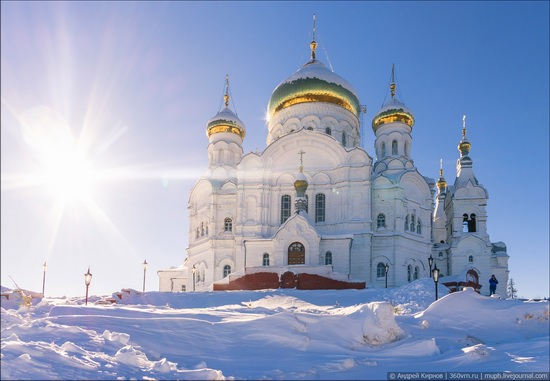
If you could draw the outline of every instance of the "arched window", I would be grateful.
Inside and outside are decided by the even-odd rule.
[[[208,223],[206,223],[205,226],[205,235],[208,236]]]
[[[469,263],[473,263],[474,262],[474,258],[471,254],[468,258]]]
[[[305,210],[307,214],[308,212],[308,210],[309,198],[307,194],[305,196],[306,201],[305,206]]]
[[[398,144],[396,140],[393,140],[392,143],[392,155],[397,155],[398,153]]]
[[[197,226],[196,231],[196,238],[198,239],[200,235],[200,230]]]
[[[302,244],[298,242],[294,242],[289,246],[288,251],[288,265],[294,265],[305,264],[305,248]]]
[[[224,231],[227,232],[232,232],[232,219],[230,218],[225,218],[224,223]]]
[[[386,147],[385,142],[382,142],[381,149],[381,156],[383,159],[386,155]]]
[[[313,127],[309,126],[311,127],[307,127],[307,131],[308,130],[312,131],[313,129]]]
[[[377,217],[377,228],[382,228],[386,227],[385,216],[384,214],[380,213]]]
[[[464,232],[468,232],[469,231],[468,222],[468,216],[469,215],[465,214],[463,216],[463,227],[462,231]]]
[[[438,258],[443,258],[443,252],[439,252],[438,256],[440,257]]]
[[[417,219],[417,224],[416,231],[418,234],[422,234],[422,227],[420,219]]]
[[[204,236],[205,232],[204,228],[204,224],[205,223],[201,222],[201,236]]]
[[[407,231],[409,230],[409,216],[408,214],[405,218],[404,226],[404,230]]]
[[[283,223],[290,217],[291,213],[291,196],[289,195],[283,195],[281,198],[281,224]]]
[[[419,268],[417,265],[414,270],[414,278],[415,280],[419,279]]]
[[[270,260],[269,255],[268,253],[264,253],[263,256],[263,260],[262,265],[265,266],[270,266]]]
[[[411,217],[410,227],[410,231],[414,233],[415,231],[415,224],[416,216],[413,214]]]
[[[326,127],[325,132],[327,135],[331,135],[331,129],[330,127]]]
[[[409,148],[409,144],[407,140],[405,143],[405,156],[409,157],[410,155]]]
[[[223,276],[224,278],[228,276],[231,272],[231,266],[229,265],[225,265],[223,269]]]
[[[323,194],[316,194],[315,199],[315,222],[325,222],[325,195]]]
[[[332,252],[328,251],[325,254],[325,265],[332,265]]]
[[[412,281],[412,265],[408,265],[407,270],[407,281],[410,282]]]
[[[343,131],[342,136],[342,144],[345,148],[347,143],[346,135]]]
[[[377,265],[377,278],[384,278],[386,274],[385,273],[385,264],[381,262],[380,261]]]
[[[469,222],[468,227],[469,232],[476,232],[476,215],[471,213]]]

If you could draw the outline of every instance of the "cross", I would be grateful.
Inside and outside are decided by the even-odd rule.
[[[466,134],[466,115],[463,115],[463,119],[462,117],[463,123],[463,125],[462,134],[464,138]]]
[[[303,168],[303,154],[304,154],[306,153],[302,150],[301,149],[298,153],[300,156],[300,172],[302,172]]]

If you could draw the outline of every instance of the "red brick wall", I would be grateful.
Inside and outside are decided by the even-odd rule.
[[[266,289],[289,288],[293,288],[305,290],[326,289],[365,289],[365,282],[350,282],[340,281],[314,274],[310,274],[304,273],[300,274],[296,274],[288,270],[279,278],[277,273],[264,272],[260,273],[248,274],[235,280],[231,281],[227,284],[213,284],[213,291],[232,290],[255,290]]]

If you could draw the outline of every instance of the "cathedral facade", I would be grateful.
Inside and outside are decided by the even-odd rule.
[[[208,167],[191,192],[188,205],[189,221],[189,245],[184,263],[176,268],[159,271],[160,291],[195,291],[212,290],[253,274],[314,274],[324,278],[345,282],[363,282],[368,287],[395,287],[429,275],[434,266],[439,269],[441,281],[455,291],[464,286],[473,286],[484,295],[489,293],[487,282],[492,273],[505,285],[508,278],[508,257],[504,243],[492,243],[487,232],[487,191],[475,178],[465,123],[458,147],[457,174],[453,185],[447,184],[442,169],[438,180],[423,176],[415,166],[411,156],[412,134],[415,120],[412,111],[396,98],[393,78],[390,86],[391,98],[377,113],[371,123],[375,138],[373,157],[360,146],[360,114],[362,110],[356,91],[347,81],[327,68],[315,55],[317,45],[314,38],[310,45],[311,59],[276,87],[269,100],[266,145],[263,151],[243,154],[242,144],[246,134],[245,125],[229,107],[229,84],[226,79],[225,107],[206,124]]]

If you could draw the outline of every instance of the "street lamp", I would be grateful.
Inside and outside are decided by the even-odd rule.
[[[146,271],[148,263],[146,262],[146,258],[143,263],[143,269],[144,273],[143,282],[143,293],[145,290],[145,285],[146,275]]]
[[[92,276],[91,272],[90,274],[90,269],[89,267],[87,273],[84,274],[85,278],[86,292],[86,300],[85,302],[87,306],[88,296],[88,289],[91,282]]]
[[[42,294],[44,298],[45,286],[45,278],[47,269],[47,265],[46,261],[44,261],[43,266],[43,283]]]
[[[194,264],[192,268],[193,280],[193,291],[195,291],[195,276],[196,268]]]
[[[434,259],[433,258],[431,254],[430,257],[429,256],[428,261],[430,269],[430,279],[432,276],[432,267]]]
[[[435,266],[433,270],[433,277],[435,285],[435,300],[438,300],[438,287],[439,274],[440,270]]]
[[[389,287],[388,286],[388,275],[389,267],[390,267],[388,263],[386,263],[385,266],[385,288]]]

